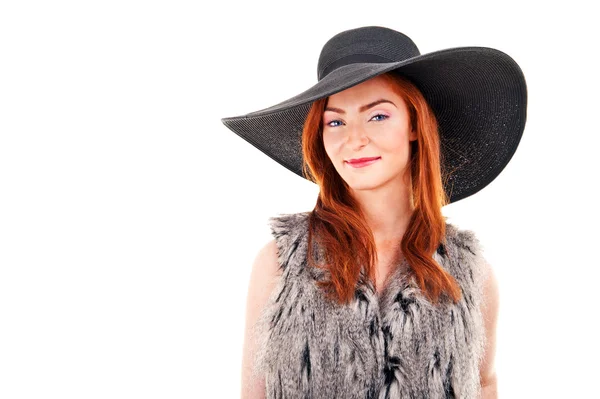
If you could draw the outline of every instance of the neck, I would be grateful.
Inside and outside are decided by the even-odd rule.
[[[390,182],[388,184],[366,190],[353,190],[352,193],[354,197],[359,203],[374,237],[376,242],[383,243],[387,241],[394,242],[402,238],[412,215],[414,208],[412,204],[411,191],[409,190],[410,184],[393,184]]]

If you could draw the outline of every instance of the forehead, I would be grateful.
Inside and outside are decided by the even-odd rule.
[[[328,106],[341,106],[345,104],[348,106],[355,105],[359,106],[369,102],[380,98],[384,98],[392,100],[398,100],[399,98],[398,94],[394,91],[390,83],[379,75],[366,81],[329,96],[327,103]]]

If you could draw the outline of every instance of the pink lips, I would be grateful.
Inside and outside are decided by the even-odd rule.
[[[352,159],[345,162],[349,164],[349,165],[355,168],[359,168],[367,166],[374,163],[380,159],[380,157],[369,157],[371,158],[366,158]]]

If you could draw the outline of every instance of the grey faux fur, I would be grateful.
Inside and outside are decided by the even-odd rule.
[[[341,306],[325,299],[314,281],[324,277],[324,270],[308,267],[306,263],[307,250],[308,212],[271,216],[269,222],[278,247],[279,265],[284,270],[254,331],[259,342],[255,371],[266,379],[267,398],[362,398],[478,398],[480,393],[479,368],[485,343],[485,337],[481,312],[483,271],[480,242],[471,231],[459,229],[447,222],[447,245],[439,248],[433,258],[459,282],[464,295],[458,304],[433,305],[423,295],[412,277],[398,269],[379,298],[371,283],[359,282],[353,303]]]

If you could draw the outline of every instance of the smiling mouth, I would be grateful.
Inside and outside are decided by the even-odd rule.
[[[347,164],[355,168],[359,168],[371,165],[381,159],[381,157],[375,157],[373,158],[363,158],[358,160],[346,161],[344,162]]]
[[[378,158],[382,158],[378,156],[379,157],[366,157],[355,159],[346,160],[345,162],[352,163],[360,163],[378,159]]]

